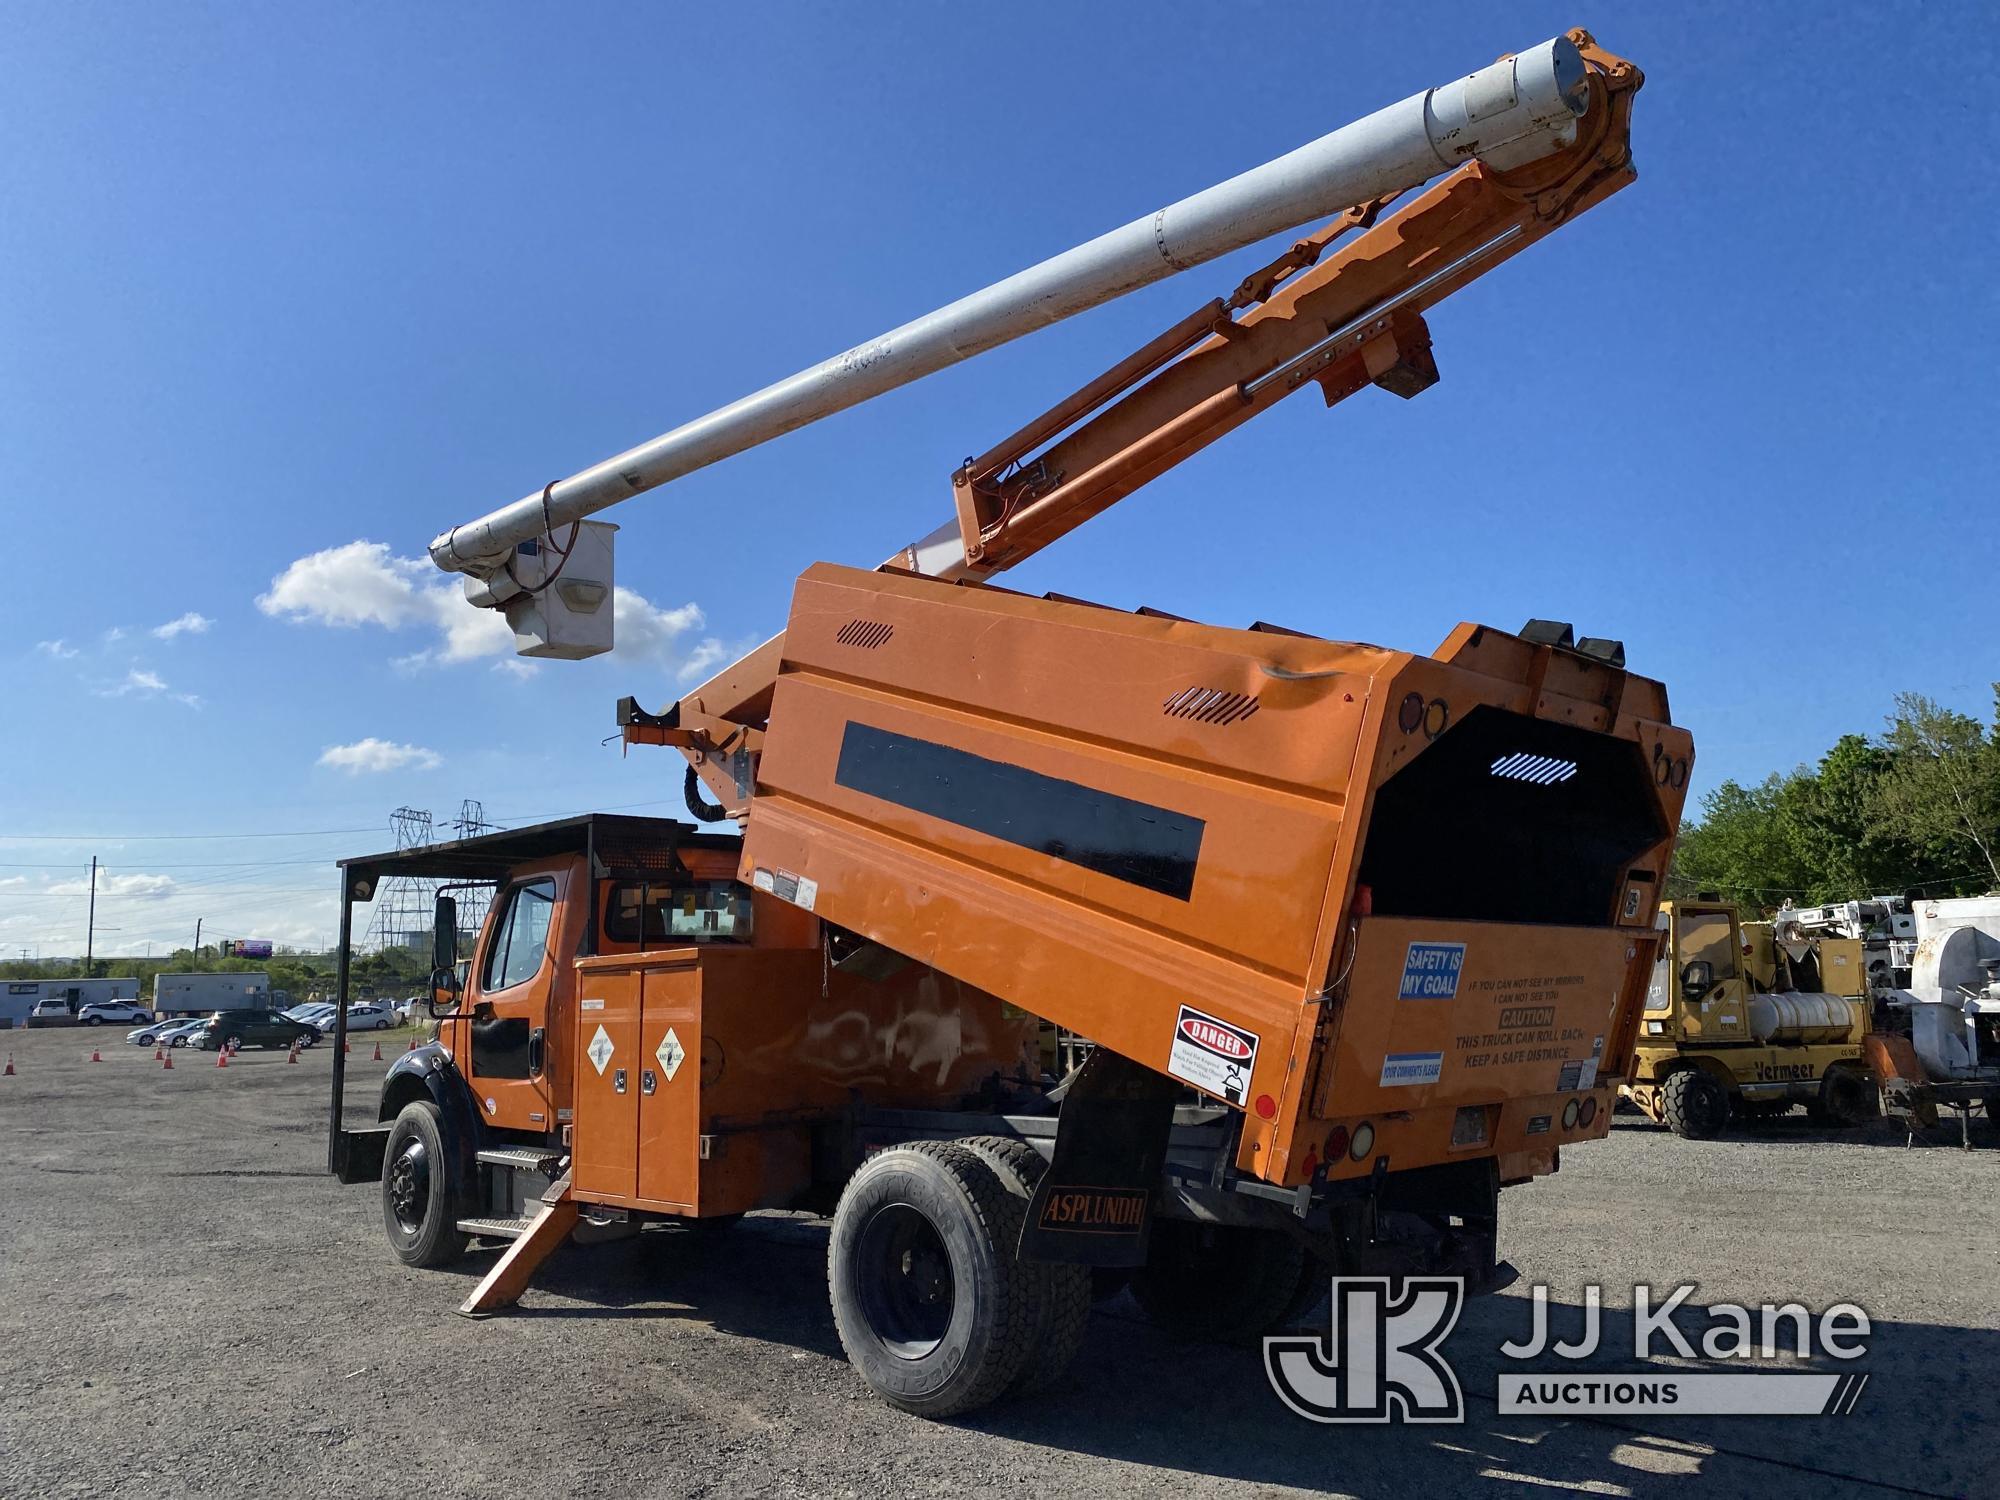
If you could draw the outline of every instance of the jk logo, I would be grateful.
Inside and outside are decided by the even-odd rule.
[[[1298,1415],[1320,1423],[1458,1423],[1464,1420],[1463,1396],[1455,1374],[1437,1350],[1458,1320],[1464,1300],[1463,1277],[1404,1277],[1400,1294],[1392,1299],[1387,1277],[1335,1277],[1332,1282],[1330,1334],[1324,1341],[1313,1337],[1270,1337],[1263,1340],[1267,1376],[1280,1399]]]

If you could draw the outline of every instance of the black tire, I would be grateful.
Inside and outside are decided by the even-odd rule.
[[[1079,1265],[1031,1261],[1029,1268],[1039,1281],[1032,1347],[1023,1369],[1010,1389],[1024,1393],[1043,1389],[1057,1382],[1070,1366],[1084,1341],[1094,1300],[1091,1268]],[[1023,1214],[1047,1167],[1040,1154],[1023,1140],[999,1136],[965,1138],[957,1142],[988,1160],[1020,1202]]]
[[[103,1024],[101,1017],[94,1015],[85,1019],[84,1024],[91,1026],[98,1026]]]
[[[440,1111],[434,1103],[422,1099],[406,1105],[393,1123],[384,1153],[382,1203],[385,1227],[392,1248],[403,1263],[416,1267],[441,1267],[463,1256],[469,1238],[457,1229],[457,1176],[442,1139]]]
[[[1016,1258],[1022,1206],[986,1158],[954,1142],[920,1142],[884,1150],[866,1161],[848,1182],[836,1211],[829,1243],[829,1292],[839,1338],[857,1372],[888,1404],[915,1415],[938,1419],[984,1406],[1002,1395],[1021,1373],[1033,1346],[1036,1323],[1035,1270]]]
[[[1843,1126],[1853,1126],[1865,1123],[1879,1112],[1879,1100],[1871,1080],[1858,1069],[1836,1066],[1828,1069],[1822,1079],[1820,1094],[1820,1111],[1830,1122]]]
[[[1304,1245],[1282,1231],[1199,1224],[1181,1220],[1155,1219],[1147,1264],[1133,1274],[1131,1289],[1140,1306],[1155,1323],[1179,1336],[1251,1344],[1284,1325],[1285,1315],[1301,1291],[1306,1255]]]
[[[1662,1106],[1665,1122],[1674,1134],[1685,1139],[1701,1140],[1712,1139],[1722,1134],[1729,1120],[1731,1109],[1731,1092],[1719,1081],[1698,1067],[1686,1067],[1670,1074],[1661,1087]]]

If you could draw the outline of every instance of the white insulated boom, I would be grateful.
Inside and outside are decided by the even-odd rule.
[[[519,500],[435,537],[429,552],[439,568],[490,577],[504,567],[514,548],[624,500],[1170,275],[1373,199],[1412,189],[1474,157],[1501,170],[1539,159],[1571,143],[1588,98],[1583,61],[1572,42],[1559,37],[1441,87],[1418,93],[1277,158],[1009,277]],[[478,601],[503,604],[504,587]]]

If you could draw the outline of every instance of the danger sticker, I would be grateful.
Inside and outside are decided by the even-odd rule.
[[[816,881],[779,868],[774,872],[756,871],[757,883],[760,888],[769,890],[780,898],[810,911],[815,910],[818,886]]]
[[[1168,1065],[1168,1073],[1237,1105],[1243,1103],[1260,1041],[1255,1033],[1182,1004],[1179,1009]]]
[[[1385,1056],[1379,1082],[1382,1087],[1405,1086],[1438,1083],[1441,1074],[1442,1052],[1422,1053],[1392,1054]]]
[[[1403,1000],[1455,999],[1465,959],[1465,945],[1460,943],[1412,942],[1408,945],[1398,998]]]

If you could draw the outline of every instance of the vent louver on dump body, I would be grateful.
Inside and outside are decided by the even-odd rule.
[[[1578,767],[1574,761],[1551,756],[1521,752],[1495,760],[1490,768],[1493,776],[1543,785],[1553,784],[1569,780],[1577,773]]]
[[[886,623],[857,618],[850,621],[839,630],[836,637],[838,643],[871,650],[880,647],[892,637],[894,627]]]
[[[1166,716],[1219,725],[1225,725],[1242,721],[1255,713],[1260,705],[1257,696],[1192,686],[1170,697],[1162,707]]]

